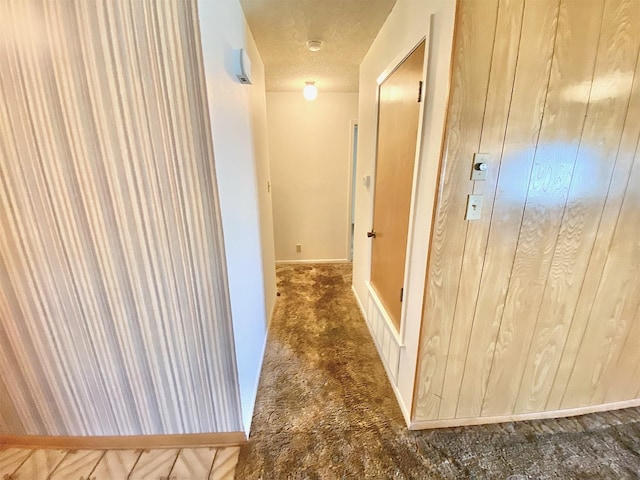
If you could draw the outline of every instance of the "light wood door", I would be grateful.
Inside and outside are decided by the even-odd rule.
[[[371,284],[397,328],[399,328],[402,304],[401,291],[403,287],[413,176],[415,160],[422,87],[421,83],[425,50],[424,40],[379,87],[379,109],[373,228],[375,235],[373,239]]]

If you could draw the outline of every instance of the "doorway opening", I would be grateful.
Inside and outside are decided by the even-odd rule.
[[[350,180],[350,202],[349,225],[348,232],[349,230],[348,259],[351,263],[353,259],[355,220],[355,205],[356,183],[357,151],[358,129],[358,124],[352,121],[351,126],[351,157]]]

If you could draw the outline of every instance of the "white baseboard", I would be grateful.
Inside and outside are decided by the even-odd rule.
[[[251,417],[249,424],[244,426],[245,430],[246,438],[249,438],[250,431],[253,418],[253,414],[255,411],[255,404],[257,397],[258,391],[262,370],[264,363],[264,359],[266,351],[267,343],[269,336],[269,332],[276,304],[278,300],[277,293],[267,320],[267,326],[264,341],[262,347],[261,355],[260,366],[253,392],[254,392],[253,399],[253,405]]]
[[[460,418],[411,422],[409,425],[410,430],[430,429],[477,425],[528,420],[536,420],[567,417],[634,407],[640,406],[640,399],[632,399],[623,401],[597,405],[550,411],[485,417]]]
[[[352,263],[346,259],[307,259],[305,260],[277,260],[275,265],[298,264],[317,264],[338,263]]]

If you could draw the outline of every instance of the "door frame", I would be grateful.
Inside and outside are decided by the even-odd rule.
[[[359,158],[365,166],[359,171],[366,176],[374,174],[377,143],[377,127],[375,118],[378,100],[373,81],[394,68],[423,38],[427,39],[425,54],[425,100],[422,110],[421,141],[414,184],[407,251],[404,300],[401,330],[396,341],[395,327],[384,319],[366,276],[370,278],[371,258],[371,242],[362,237],[366,231],[363,224],[358,229],[358,241],[362,249],[360,279],[353,289],[365,320],[389,379],[408,427],[412,429],[414,424],[412,420],[415,403],[416,371],[420,354],[420,336],[424,321],[438,321],[438,319],[423,318],[426,278],[434,227],[437,198],[443,180],[440,174],[442,164],[447,160],[443,158],[444,135],[447,119],[452,77],[452,60],[457,2],[447,2],[433,11],[403,35],[391,39],[393,51],[382,47],[376,50],[382,60],[367,67],[367,91],[360,93],[364,105],[359,108],[364,117],[360,119],[361,128],[367,120],[367,159]],[[371,186],[369,182],[366,190],[367,214],[363,210],[361,222],[373,221]],[[386,60],[394,58],[385,69]],[[396,56],[397,51],[406,52]],[[375,140],[368,135],[375,135]]]
[[[358,120],[354,119],[349,122],[350,134],[349,167],[348,180],[348,207],[349,209],[347,217],[347,259],[349,262],[353,262],[352,245],[352,239],[356,232],[351,233],[351,226],[355,219],[353,212],[355,203],[355,188],[353,188],[356,174],[357,160],[357,136]],[[356,154],[356,158],[354,158],[354,149]]]
[[[422,142],[424,133],[423,128],[426,107],[430,99],[426,98],[427,86],[427,77],[430,47],[429,42],[429,31],[407,50],[401,51],[381,73],[377,78],[376,103],[376,114],[375,135],[376,141],[374,150],[373,169],[371,180],[371,197],[372,207],[370,211],[369,226],[373,225],[374,217],[374,210],[373,206],[376,192],[376,181],[378,157],[378,136],[380,109],[380,86],[418,47],[424,40],[425,44],[425,52],[423,62],[423,69],[421,79],[423,83],[421,106],[418,119],[418,134],[416,140],[416,152],[414,160],[414,166],[409,217],[409,223],[405,261],[405,271],[403,283],[403,300],[400,319],[400,328],[396,332],[396,328],[371,284],[371,268],[373,248],[369,248],[368,254],[369,274],[369,279],[366,283],[370,294],[376,301],[378,307],[383,313],[389,328],[400,348],[404,348],[407,331],[407,319],[408,301],[411,291],[409,289],[419,287],[424,290],[424,277],[421,286],[410,280],[412,276],[412,255],[414,239],[414,228],[416,208],[416,199],[418,194],[420,166],[423,147]],[[421,322],[421,315],[418,321],[418,333]],[[425,269],[423,276],[427,274]]]

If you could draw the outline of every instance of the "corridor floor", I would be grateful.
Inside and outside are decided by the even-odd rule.
[[[249,443],[242,447],[236,473],[236,479],[446,479],[553,479],[640,478],[640,408],[554,420],[534,421],[411,432],[406,429],[401,413],[351,289],[351,266],[347,264],[280,265],[277,270],[279,297],[270,329]]]

